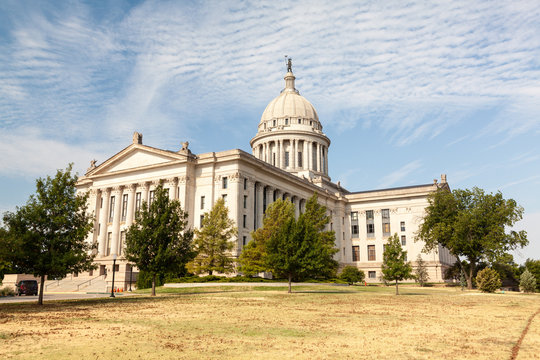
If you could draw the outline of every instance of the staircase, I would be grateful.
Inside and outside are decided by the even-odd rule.
[[[66,278],[59,280],[49,280],[45,282],[45,292],[53,293],[56,292],[81,292],[85,293],[90,292],[107,292],[107,282],[105,279],[106,275],[101,275],[93,277],[85,276],[73,277],[72,275],[68,275]]]

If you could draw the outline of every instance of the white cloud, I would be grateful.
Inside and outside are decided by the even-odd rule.
[[[527,237],[529,241],[529,245],[522,249],[517,249],[512,252],[514,256],[514,260],[518,263],[524,263],[527,258],[540,259],[540,211],[535,213],[525,213],[522,220],[515,225],[513,229],[517,231],[522,230],[527,231]]]
[[[387,188],[393,185],[397,184],[402,183],[403,180],[411,176],[409,175],[421,167],[422,163],[418,160],[414,160],[395,171],[383,177],[381,181],[378,186],[378,188]]]

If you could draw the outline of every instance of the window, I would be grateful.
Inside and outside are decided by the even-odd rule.
[[[352,237],[357,237],[358,235],[358,226],[357,224],[353,224],[352,226],[351,224],[351,231]]]
[[[351,221],[357,221],[358,219],[358,212],[351,212]]]
[[[369,223],[365,226],[367,226],[367,236],[370,237],[374,237],[374,224],[369,224]]]
[[[407,257],[407,253],[405,253],[404,256],[404,261],[407,262],[408,261]]]
[[[224,202],[224,204],[227,204],[227,194],[223,194],[222,197],[222,198]]]
[[[244,195],[243,202],[243,208],[246,209],[247,207],[247,200],[248,196],[246,195]]]
[[[312,169],[316,171],[317,171],[317,148],[315,144],[314,145],[312,149]]]
[[[401,237],[401,242],[402,246],[406,246],[406,237],[407,236],[403,235]]]
[[[203,226],[204,215],[200,215],[200,224],[199,228],[201,228],[202,230]]]
[[[151,191],[150,192],[149,204],[150,206],[153,202],[155,197],[155,191],[153,190]]]
[[[98,237],[100,235],[101,225],[102,224],[98,224]]]
[[[298,124],[301,124],[301,119],[298,119]]]
[[[298,166],[296,167],[301,167],[303,166],[302,159],[302,153],[300,150],[298,153]]]
[[[103,197],[101,197],[100,200],[100,210],[103,206]]]
[[[360,257],[359,246],[352,246],[352,261],[360,261]]]
[[[369,245],[367,246],[368,256],[368,261],[375,261],[376,259],[375,245]]]
[[[373,279],[377,278],[376,277],[376,271],[368,271],[368,278]]]
[[[381,210],[382,220],[382,224],[383,236],[389,236],[390,234],[390,218],[389,209],[383,209]]]
[[[247,190],[247,185],[248,183],[247,178],[244,178],[243,181],[243,189],[246,190]]]
[[[374,219],[374,214],[373,210],[367,210],[366,213],[366,229],[367,237],[369,238],[373,238],[375,234]]]
[[[123,195],[122,208],[122,212],[121,216],[123,222],[124,221],[126,220],[127,211],[128,199],[128,195],[126,194]]]
[[[137,192],[136,195],[135,200],[136,198],[135,205],[136,211],[139,211],[141,206],[141,192]]]
[[[112,222],[114,217],[115,198],[115,196],[111,196],[110,201],[109,218],[109,222]]]
[[[205,196],[201,196],[200,205],[200,209],[204,209],[205,207]]]
[[[287,151],[285,151],[285,167],[289,167],[289,152]]]
[[[244,214],[243,217],[243,228],[244,228],[248,227],[246,226],[247,222],[247,215]]]
[[[243,246],[245,246],[247,243],[247,237],[245,236],[243,236],[242,241]]]
[[[125,245],[126,233],[125,231],[121,231],[120,236],[119,248],[118,253],[120,255],[122,255],[124,246]]]
[[[403,221],[400,222],[400,227],[402,232],[406,231],[405,224],[405,222]]]
[[[228,187],[228,179],[227,177],[223,177],[222,180],[222,189],[227,189]]]
[[[112,236],[112,232],[108,232],[107,236],[106,251],[106,256],[109,256],[111,253],[111,246]]]
[[[116,264],[114,267],[114,271],[117,272],[119,272],[119,264]]]
[[[275,167],[276,163],[276,154],[274,153],[272,153],[272,165],[274,165]]]
[[[366,213],[366,219],[369,220],[373,220],[374,218],[374,214],[373,210],[367,210]]]
[[[276,124],[276,120],[273,120],[273,125],[275,128]]]
[[[289,121],[289,119],[285,119],[285,125],[288,125]]]

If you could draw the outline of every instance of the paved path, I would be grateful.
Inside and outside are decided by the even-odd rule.
[[[228,286],[254,286],[277,287],[281,287],[288,286],[288,282],[240,282],[236,283],[232,282],[209,282],[205,283],[170,283],[164,284],[164,287],[173,288],[180,288],[203,287]],[[318,286],[322,285],[333,286],[349,286],[346,284],[324,283],[292,283],[292,286]]]
[[[102,298],[109,297],[111,293],[94,293],[90,294],[84,293],[64,292],[66,293],[45,293],[43,300],[45,302],[53,300],[68,300],[79,299],[98,298]],[[37,302],[38,296],[28,296],[22,295],[24,296],[0,297],[0,304],[7,303],[34,302],[38,303]],[[115,296],[119,297],[135,295],[134,293],[125,292],[121,293],[115,294]]]

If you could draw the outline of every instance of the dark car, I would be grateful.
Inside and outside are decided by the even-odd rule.
[[[38,284],[36,280],[22,280],[17,283],[16,288],[16,292],[18,296],[21,296],[21,294],[30,295],[38,295]]]

